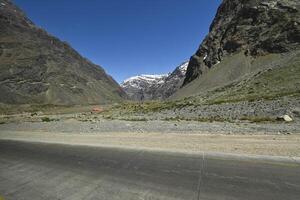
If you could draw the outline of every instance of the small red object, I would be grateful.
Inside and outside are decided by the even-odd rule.
[[[92,112],[103,112],[103,109],[99,107],[94,107],[92,110]]]

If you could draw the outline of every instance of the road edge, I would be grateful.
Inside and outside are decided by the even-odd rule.
[[[18,138],[8,139],[10,138],[3,138],[5,139],[0,138],[0,141],[22,142],[27,143],[54,144],[58,145],[79,146],[92,147],[96,148],[117,149],[127,151],[139,151],[159,153],[170,154],[174,155],[174,154],[194,156],[201,156],[205,155],[206,158],[217,159],[231,160],[248,161],[261,161],[268,162],[285,163],[289,163],[300,164],[300,157],[280,156],[262,155],[240,154],[229,153],[217,152],[202,151],[196,152],[180,151],[176,151],[168,149],[163,149],[141,148],[135,148],[115,145],[98,145],[82,143],[74,143],[63,141],[47,141],[37,140]]]

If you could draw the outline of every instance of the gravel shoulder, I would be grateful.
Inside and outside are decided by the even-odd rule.
[[[13,140],[33,142],[40,142],[55,143],[77,145],[86,145],[108,147],[128,148],[161,151],[165,151],[189,153],[200,153],[204,152],[233,154],[252,155],[278,156],[293,157],[300,157],[300,134],[292,135],[235,135],[213,134],[204,134],[187,133],[183,134],[179,133],[131,133],[127,132],[109,133],[67,133],[57,132],[35,131],[6,131],[0,130],[0,140]]]
[[[264,135],[266,134],[270,135],[279,134],[300,134],[300,124],[297,122],[287,123],[283,122],[275,123],[255,123],[239,122],[235,123],[227,122],[209,122],[187,121],[177,120],[179,121],[167,121],[159,120],[139,121],[113,120],[104,119],[100,117],[92,117],[88,120],[83,121],[75,117],[67,115],[56,115],[52,116],[47,116],[48,122],[42,122],[39,118],[19,120],[12,122],[8,122],[0,125],[0,130],[19,131],[41,131],[52,132],[75,133],[113,133],[117,132],[142,133],[179,133],[186,134],[184,133],[209,134],[239,134],[243,135],[248,134],[260,134]]]

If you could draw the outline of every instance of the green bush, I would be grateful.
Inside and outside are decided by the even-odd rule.
[[[122,120],[129,121],[149,121],[145,118],[126,118]]]
[[[53,119],[48,118],[50,117],[44,117],[40,120],[42,120],[42,122],[48,122],[57,121],[59,120]]]
[[[31,117],[36,116],[38,114],[35,112],[33,113],[31,113]]]

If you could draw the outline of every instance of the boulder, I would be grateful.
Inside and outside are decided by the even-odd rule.
[[[293,120],[289,115],[284,115],[277,118],[277,119],[281,121],[290,122],[294,121]]]

